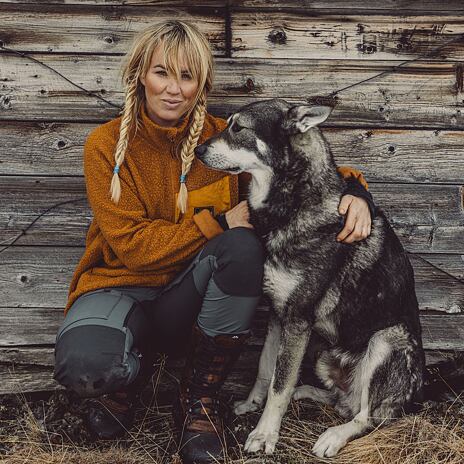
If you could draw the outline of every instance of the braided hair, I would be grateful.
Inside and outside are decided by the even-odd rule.
[[[185,117],[189,118],[193,113],[187,134],[182,141],[180,156],[182,163],[179,192],[177,198],[177,205],[182,214],[186,212],[188,201],[188,191],[186,187],[186,179],[195,158],[194,151],[203,128],[206,111],[206,97],[212,87],[213,75],[213,64],[212,55],[209,43],[204,34],[193,24],[186,21],[176,20],[165,20],[149,26],[135,36],[130,50],[122,67],[122,78],[125,96],[124,104],[121,114],[119,137],[114,153],[115,163],[109,192],[114,203],[118,203],[121,195],[121,187],[118,173],[123,163],[131,135],[135,136],[141,125],[141,108],[145,103],[145,92],[140,78],[146,74],[149,69],[153,52],[159,46],[164,46],[166,66],[168,70],[179,77],[178,58],[181,50],[186,57],[192,76],[198,83],[198,88],[191,107],[186,113]]]

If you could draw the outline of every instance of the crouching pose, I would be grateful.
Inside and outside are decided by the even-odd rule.
[[[349,441],[411,409],[421,398],[424,357],[412,267],[405,252],[383,213],[379,210],[373,221],[371,235],[351,247],[335,239],[339,227],[338,200],[347,184],[337,170],[329,147],[317,126],[329,116],[331,108],[304,104],[290,104],[280,98],[247,105],[229,119],[229,127],[196,149],[196,154],[208,167],[233,173],[248,172],[252,175],[249,194],[250,216],[257,233],[264,238],[266,257],[264,268],[264,290],[272,300],[268,333],[260,360],[257,380],[247,399],[235,404],[236,415],[257,410],[268,396],[266,406],[258,424],[246,441],[245,450],[252,452],[264,449],[266,453],[272,453],[278,440],[281,421],[291,398],[307,398],[333,405],[349,422],[326,430],[314,444],[313,452],[320,457],[333,457]],[[316,332],[326,343],[317,360],[315,371],[328,390],[306,385],[295,389],[301,363],[312,332]]]
[[[212,56],[208,40],[195,25],[182,21],[167,20],[150,26],[136,36],[122,71],[125,94],[124,108],[121,116],[95,128],[88,136],[84,149],[84,170],[87,195],[94,216],[87,234],[85,251],[74,272],[65,309],[66,317],[58,333],[55,352],[55,379],[81,396],[94,398],[87,425],[100,438],[113,438],[126,432],[132,424],[137,398],[153,371],[153,361],[157,352],[178,355],[187,352],[187,360],[174,401],[174,416],[179,438],[179,449],[184,462],[217,462],[223,451],[224,410],[219,403],[219,392],[249,335],[251,321],[262,292],[264,254],[262,244],[249,221],[247,201],[239,202],[241,187],[246,187],[246,178],[208,169],[194,158],[194,148],[225,128],[227,122],[206,112],[206,97],[212,86]],[[344,193],[340,207],[347,208],[346,223],[341,225],[340,238],[348,243],[367,237],[370,216],[366,189],[356,179]],[[353,172],[362,182],[361,173]]]

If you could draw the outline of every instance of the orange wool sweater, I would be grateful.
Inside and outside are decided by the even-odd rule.
[[[212,170],[195,160],[187,177],[186,185],[189,192],[189,204],[187,212],[181,217],[176,205],[176,199],[181,171],[181,160],[173,154],[173,150],[185,135],[189,121],[185,117],[174,127],[162,127],[149,118],[143,105],[141,112],[142,126],[129,144],[119,172],[121,187],[121,197],[117,205],[111,201],[109,190],[115,164],[114,151],[119,136],[120,116],[96,128],[88,135],[84,148],[84,171],[87,195],[94,216],[87,233],[85,250],[74,272],[69,289],[65,313],[80,295],[98,288],[120,286],[160,286],[168,284],[188,263],[207,241],[224,231],[213,216],[233,208],[239,202],[239,177]],[[227,123],[224,119],[214,117],[207,112],[199,144],[226,128]],[[361,173],[349,168],[341,168],[342,176],[355,175],[364,183]]]

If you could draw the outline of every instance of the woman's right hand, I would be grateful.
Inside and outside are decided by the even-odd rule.
[[[248,204],[246,200],[244,200],[234,207],[225,213],[226,220],[228,225],[230,229],[236,227],[242,227],[253,228],[253,225],[249,223],[249,213]]]

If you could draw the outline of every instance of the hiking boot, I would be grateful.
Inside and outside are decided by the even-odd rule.
[[[140,356],[141,360],[140,370],[134,380],[128,385],[121,390],[103,395],[98,398],[91,400],[87,418],[90,431],[96,436],[101,439],[113,439],[124,435],[131,427],[134,421],[136,408],[143,390],[153,374],[153,360]]]
[[[123,436],[131,427],[133,423],[135,415],[135,404],[139,395],[132,395],[125,391],[116,391],[118,392],[109,393],[91,401],[88,413],[88,424],[91,432],[100,439],[112,439]]]
[[[218,392],[239,355],[245,342],[249,338],[249,334],[208,336],[195,323],[193,330],[190,346],[178,393],[173,404],[173,415],[177,430],[180,437],[179,451],[184,464],[199,464],[216,462],[224,457],[223,451],[225,447],[224,436],[224,423],[227,418],[227,409],[218,398]]]

